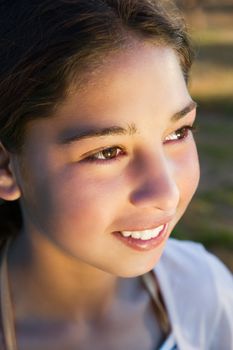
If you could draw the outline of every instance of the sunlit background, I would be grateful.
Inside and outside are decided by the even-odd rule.
[[[190,239],[203,243],[207,249],[219,256],[233,272],[233,0],[227,0],[189,0],[177,0],[178,5],[185,11],[190,31],[195,44],[196,52],[196,62],[193,67],[190,89],[193,98],[199,103],[196,139],[199,151],[201,167],[201,181],[199,189],[182,221],[178,225],[173,236],[183,239]]]

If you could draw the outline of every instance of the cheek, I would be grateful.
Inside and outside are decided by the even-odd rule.
[[[198,156],[195,144],[191,143],[176,159],[176,182],[178,187],[180,191],[180,200],[185,209],[189,203],[197,188],[199,181],[200,176],[200,172]]]
[[[101,179],[77,167],[61,173],[57,176],[49,195],[50,199],[51,209],[50,211],[53,222],[56,222],[56,230],[64,231],[85,233],[91,231],[106,230],[113,220],[118,206],[121,205],[119,189],[120,185],[118,180],[110,178]]]

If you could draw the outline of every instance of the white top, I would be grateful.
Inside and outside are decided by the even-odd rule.
[[[168,349],[189,350],[233,350],[233,280],[232,275],[222,262],[213,255],[207,252],[201,244],[187,241],[180,241],[173,239],[169,239],[164,252],[159,262],[154,269],[168,313],[172,329],[172,333],[160,350]]]
[[[171,326],[171,333],[163,344],[159,350],[233,350],[233,279],[231,274],[223,264],[214,256],[205,250],[202,245],[196,243],[184,241],[178,241],[174,239],[169,239],[164,252],[159,262],[154,269],[167,310]],[[0,338],[0,343],[6,340],[6,349],[12,350],[17,348],[11,302],[8,287],[6,256],[7,250],[6,246],[1,265],[1,299],[3,330],[3,334]]]

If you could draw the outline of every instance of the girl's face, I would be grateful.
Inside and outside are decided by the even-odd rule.
[[[36,120],[29,124],[25,147],[23,167],[19,166],[20,159],[15,159],[16,178],[21,191],[21,202],[24,213],[25,229],[32,237],[39,237],[55,247],[59,253],[72,257],[77,264],[87,264],[91,266],[119,276],[134,276],[144,273],[153,267],[161,256],[165,244],[173,228],[183,214],[195,191],[199,180],[199,169],[195,143],[190,129],[195,120],[195,105],[187,90],[178,60],[172,49],[139,44],[134,50],[118,54],[108,59],[108,63],[92,75],[84,89],[73,93],[58,110],[55,116],[51,118]],[[129,235],[129,231],[136,231],[129,237],[123,237]],[[155,238],[151,236],[159,233],[159,237]]]

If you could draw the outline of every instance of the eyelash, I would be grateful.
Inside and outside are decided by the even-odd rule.
[[[166,137],[165,140],[164,144],[168,143],[181,141],[187,138],[190,132],[194,133],[192,132],[196,131],[196,127],[192,125],[187,125],[180,128],[168,135],[168,137],[171,137],[171,138],[166,140]],[[181,134],[184,133],[181,137],[177,139],[174,139],[170,135],[177,134],[179,133]]]
[[[84,159],[84,161],[100,163],[112,162],[113,161],[119,160],[119,158],[125,155],[126,155],[126,153],[123,147],[116,146],[112,146],[99,151],[91,155]],[[102,158],[96,158],[101,155],[103,158],[104,152],[110,152],[112,151],[116,151],[116,155],[114,157],[106,159]]]
[[[112,146],[101,150],[83,159],[83,161],[90,162],[103,163],[115,161],[122,157],[126,155],[126,150],[122,147],[116,146]],[[164,144],[179,142],[181,142],[187,138],[189,134],[189,132],[193,132],[197,129],[193,126],[188,125],[180,128],[168,135],[168,137],[171,137],[171,135],[181,133],[179,134],[184,134],[180,136],[181,137],[176,139],[172,138],[166,140],[166,137]],[[107,156],[105,155],[104,157],[104,152],[108,153],[112,151],[116,152],[115,153],[115,155],[111,158],[103,158]],[[102,158],[98,158],[98,156],[102,156]]]

